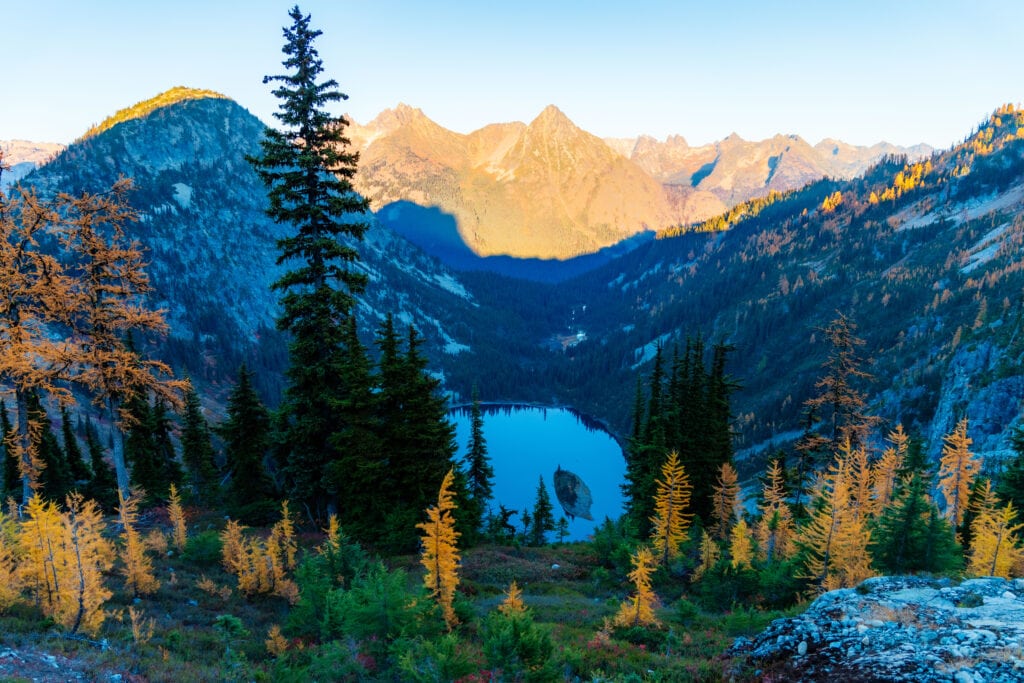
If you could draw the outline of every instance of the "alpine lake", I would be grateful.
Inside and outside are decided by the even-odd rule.
[[[515,512],[508,521],[518,531],[522,531],[522,510],[532,513],[540,479],[544,482],[551,502],[555,521],[564,516],[568,523],[567,541],[586,540],[606,518],[617,519],[623,512],[622,486],[625,474],[625,460],[619,443],[599,424],[567,408],[552,408],[507,404],[482,404],[481,408],[484,438],[494,474],[491,511],[497,515],[500,505]],[[448,416],[457,429],[456,438],[459,458],[466,454],[471,430],[470,408],[455,408]],[[549,543],[559,540],[556,531],[547,533]],[[556,493],[556,479],[560,483],[561,499]],[[587,493],[589,493],[589,515],[581,514],[587,511]],[[574,510],[579,514],[569,515]]]

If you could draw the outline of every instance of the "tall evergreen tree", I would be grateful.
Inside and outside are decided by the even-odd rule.
[[[118,505],[118,489],[114,470],[107,463],[104,458],[104,449],[100,441],[99,435],[94,425],[89,421],[86,426],[86,443],[90,458],[92,476],[83,493],[87,499],[95,500],[106,513],[112,513]]]
[[[41,493],[45,499],[61,502],[74,486],[74,481],[65,455],[51,428],[50,419],[37,393],[30,391],[27,402],[29,423],[33,425],[32,439],[35,452],[44,466],[40,475]]]
[[[9,439],[14,438],[14,432],[4,400],[0,399],[0,450],[3,454],[3,501],[12,496],[16,501],[21,502],[21,478],[17,460],[9,447]]]
[[[168,495],[170,483],[180,485],[182,476],[180,465],[176,460],[173,445],[170,439],[171,421],[165,404],[158,400],[155,404],[151,405],[145,396],[135,395],[128,400],[125,407],[128,414],[129,429],[126,435],[124,448],[127,461],[131,464],[131,483],[133,488],[140,488],[152,499],[163,499]]]
[[[893,503],[885,508],[875,523],[871,551],[875,566],[884,573],[899,574],[923,571],[932,572],[952,571],[961,565],[960,547],[955,542],[949,525],[926,495],[926,480],[919,474],[914,474]]]
[[[218,492],[218,479],[217,470],[214,460],[214,450],[212,445],[209,424],[203,414],[199,396],[191,385],[186,389],[180,441],[182,460],[187,468],[188,480],[191,485],[193,494],[197,500],[209,505],[216,501]]]
[[[72,428],[70,416],[66,407],[61,405],[61,415],[63,446],[64,453],[67,461],[72,479],[76,482],[87,482],[93,474],[84,461],[80,446]]]
[[[379,484],[388,511],[384,524],[384,537],[393,550],[414,548],[416,540],[409,532],[421,510],[426,507],[446,473],[453,467],[456,450],[454,428],[447,416],[447,398],[440,393],[440,381],[426,372],[426,359],[419,351],[421,340],[413,327],[409,326],[405,352],[401,356],[392,320],[389,316],[381,328],[378,345],[381,350],[378,403],[382,448],[388,459],[385,478]]]
[[[1012,503],[1015,509],[1024,511],[1024,425],[1018,425],[1010,436],[1011,446],[1015,454],[999,478],[996,488],[996,493],[1003,502]]]
[[[273,485],[265,469],[264,459],[270,447],[271,421],[269,413],[261,401],[252,383],[252,374],[244,364],[239,369],[237,383],[228,398],[225,421],[216,429],[224,442],[224,452],[227,468],[230,474],[227,486],[229,507],[235,511],[246,505],[273,497]]]
[[[286,443],[291,447],[286,466],[292,497],[305,504],[313,516],[325,521],[327,512],[338,506],[334,496],[327,490],[324,475],[327,465],[342,454],[332,437],[340,421],[338,413],[341,402],[332,398],[343,384],[344,328],[341,324],[351,313],[355,295],[365,288],[366,276],[351,267],[359,258],[351,239],[360,239],[369,226],[362,217],[368,210],[368,202],[354,192],[351,182],[357,169],[358,153],[349,151],[345,130],[348,120],[330,114],[327,107],[346,98],[334,79],[322,80],[323,64],[313,43],[322,33],[310,27],[310,17],[294,7],[290,10],[291,26],[284,29],[285,74],[264,77],[264,83],[279,83],[273,91],[280,108],[274,115],[284,129],[267,128],[259,155],[249,159],[268,189],[268,215],[277,222],[289,225],[294,232],[278,241],[279,263],[290,268],[272,287],[282,294],[283,313],[277,327],[291,333],[288,385],[282,409],[287,419]],[[441,478],[428,484],[436,490]]]
[[[539,479],[534,506],[532,512],[529,539],[530,545],[537,546],[543,545],[547,542],[546,533],[555,529],[555,522],[553,514],[553,506],[546,486],[542,476]]]
[[[475,384],[472,391],[472,405],[470,419],[470,437],[465,459],[466,465],[466,475],[469,492],[469,499],[466,506],[470,509],[470,526],[477,532],[482,531],[483,521],[488,503],[492,495],[494,471],[489,460],[486,441],[483,431],[483,423],[482,412]]]

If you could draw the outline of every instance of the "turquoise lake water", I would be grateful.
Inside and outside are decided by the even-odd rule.
[[[569,521],[569,540],[585,540],[605,518],[617,519],[623,512],[622,484],[624,480],[625,462],[621,448],[611,435],[568,410],[526,407],[486,406],[484,414],[484,434],[495,475],[492,508],[496,512],[499,504],[514,510],[533,509],[539,478],[543,478],[553,505],[556,522],[564,514],[555,494],[553,476],[557,467],[574,472],[588,485],[593,498],[591,509],[592,521],[576,518]],[[459,457],[466,453],[470,432],[469,412],[457,410],[449,416],[456,426]],[[523,528],[518,513],[509,520],[518,529]],[[548,541],[557,540],[553,532],[548,534]]]

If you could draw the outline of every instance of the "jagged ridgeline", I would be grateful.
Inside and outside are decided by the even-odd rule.
[[[269,288],[284,270],[277,263],[276,241],[285,232],[265,216],[266,190],[244,156],[256,152],[265,125],[232,100],[211,91],[177,88],[123,110],[88,132],[25,181],[46,193],[104,191],[122,174],[135,182],[130,200],[140,219],[129,231],[147,249],[147,271],[155,287],[153,303],[166,309],[171,332],[159,352],[181,371],[201,381],[230,379],[244,360],[256,373],[256,381],[270,398],[279,394],[280,373],[287,361],[285,343],[275,328],[279,296]],[[456,278],[402,240],[374,226],[358,248],[371,283],[358,308],[363,331],[370,334],[390,311],[401,320],[415,320],[433,356],[467,350],[465,334],[452,331],[473,307],[472,298]]]

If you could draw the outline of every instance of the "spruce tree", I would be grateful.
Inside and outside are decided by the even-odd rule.
[[[960,548],[954,541],[950,526],[926,495],[927,481],[919,474],[913,474],[893,504],[884,509],[876,522],[872,539],[871,553],[876,568],[885,573],[900,574],[923,571],[932,572],[950,571],[957,568],[961,562]]]
[[[3,454],[3,501],[12,496],[17,502],[21,502],[21,477],[17,460],[12,454],[8,447],[9,439],[13,437],[13,428],[4,401],[0,399],[0,450]]]
[[[531,518],[532,522],[530,529],[529,539],[530,545],[537,546],[543,545],[547,542],[546,533],[555,529],[555,522],[553,514],[553,508],[548,491],[544,482],[543,477],[539,477],[537,492]]]
[[[267,128],[260,155],[248,158],[268,189],[268,214],[274,221],[290,226],[292,233],[278,241],[279,263],[290,268],[272,287],[282,294],[283,311],[277,327],[290,333],[288,385],[282,410],[286,418],[285,442],[290,446],[286,466],[292,497],[305,505],[312,515],[325,522],[327,512],[337,507],[335,496],[325,488],[325,468],[342,453],[332,437],[339,422],[340,402],[332,399],[343,384],[344,327],[339,323],[351,315],[355,295],[363,290],[367,277],[352,267],[360,258],[351,241],[362,238],[369,225],[361,218],[368,210],[368,202],[354,192],[351,183],[357,169],[358,153],[348,151],[349,141],[345,136],[346,118],[330,114],[327,107],[346,98],[334,79],[322,80],[323,64],[313,43],[322,33],[310,27],[310,18],[295,7],[288,12],[293,24],[284,29],[285,74],[264,77],[264,83],[279,83],[272,93],[279,99],[279,110],[273,114],[284,129]],[[428,484],[436,491],[440,478]]]
[[[475,385],[472,391],[472,405],[470,419],[470,436],[465,460],[466,464],[466,475],[469,492],[469,498],[465,507],[469,510],[469,524],[476,533],[483,528],[483,519],[492,495],[494,471],[488,456],[486,440],[483,431],[483,421],[480,403]],[[469,540],[473,540],[475,534],[471,532]]]
[[[100,442],[100,438],[94,425],[90,421],[86,427],[86,445],[89,453],[92,476],[85,488],[84,493],[85,497],[96,501],[107,514],[112,513],[118,505],[118,489],[114,470],[107,463],[104,458],[104,450]]]
[[[241,507],[273,497],[273,487],[264,464],[264,459],[270,447],[271,429],[270,415],[256,392],[252,381],[253,375],[244,364],[239,368],[237,382],[228,399],[225,420],[216,430],[224,442],[224,452],[227,468],[230,474],[227,486],[228,507],[237,515],[237,510]]]
[[[53,501],[62,501],[75,485],[65,454],[51,428],[50,420],[37,392],[28,392],[28,414],[29,422],[35,425],[33,444],[40,461],[45,465],[40,475],[41,493],[44,498]]]
[[[61,406],[63,448],[72,479],[76,482],[86,482],[91,478],[92,474],[85,462],[77,438],[72,429],[70,416],[66,407]]]
[[[1012,448],[1015,454],[999,478],[996,488],[996,493],[1004,503],[1012,503],[1015,509],[1024,511],[1024,425],[1018,425],[1014,430],[1010,438]]]
[[[209,425],[202,411],[202,407],[197,393],[191,385],[186,391],[180,442],[181,446],[181,457],[188,471],[188,478],[194,495],[197,500],[208,505],[212,504],[218,497],[218,479]]]

